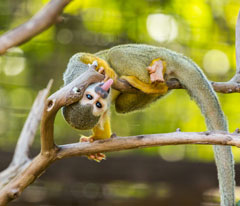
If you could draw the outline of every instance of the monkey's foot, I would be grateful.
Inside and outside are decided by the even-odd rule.
[[[106,155],[103,153],[96,153],[94,154],[86,155],[88,159],[93,160],[99,162],[106,159]],[[88,142],[92,143],[94,140],[95,139],[91,136],[89,137],[83,136],[80,138],[80,142]]]
[[[106,155],[103,153],[97,153],[93,154],[87,155],[88,159],[93,160],[98,162],[102,162],[101,161],[106,159]]]
[[[158,60],[154,60],[151,64],[151,65],[147,67],[148,73],[149,71],[151,83],[156,83],[161,82],[161,83],[165,81],[164,78],[164,65],[162,60],[156,59]]]
[[[94,138],[90,136],[90,137],[83,136],[79,138],[81,139],[78,141],[83,142],[88,142],[92,143],[94,140]]]

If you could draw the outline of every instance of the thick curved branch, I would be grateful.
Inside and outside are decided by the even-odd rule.
[[[88,69],[88,70],[69,84],[59,90],[53,94],[46,100],[42,117],[41,126],[41,152],[29,165],[24,171],[17,176],[7,185],[0,191],[0,205],[6,205],[10,201],[18,197],[25,188],[30,184],[36,180],[42,173],[52,162],[56,160],[56,155],[59,149],[54,143],[53,133],[54,129],[54,122],[56,114],[61,107],[74,103],[80,100],[87,86],[90,84],[104,80],[104,76],[92,69]]]
[[[30,39],[48,28],[57,21],[58,21],[59,15],[61,14],[63,9],[71,0],[51,0],[47,5],[40,10],[37,14],[33,16],[30,20],[16,28],[7,32],[1,36],[0,37],[0,54],[4,54],[7,50],[8,49],[14,46],[16,46]]]
[[[41,123],[41,152],[44,153],[46,152],[49,156],[49,151],[50,153],[53,148],[53,152],[55,150],[54,141],[54,137],[53,130],[55,117],[58,111],[61,107],[69,105],[74,103],[80,100],[85,90],[89,85],[93,83],[102,81],[104,78],[104,76],[92,69],[89,69],[69,84],[64,87],[63,87],[49,97],[46,102],[44,111]]]

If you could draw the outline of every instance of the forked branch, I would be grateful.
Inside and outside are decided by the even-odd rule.
[[[46,100],[42,117],[41,126],[41,151],[39,155],[31,161],[26,156],[27,150],[24,151],[20,161],[14,158],[13,162],[21,162],[25,159],[28,165],[24,163],[22,168],[18,170],[15,178],[10,181],[11,178],[8,179],[9,183],[0,190],[0,206],[6,205],[10,201],[18,197],[24,189],[38,178],[49,165],[55,161],[66,157],[84,155],[99,152],[106,152],[137,148],[165,145],[188,144],[211,144],[228,145],[240,147],[240,137],[239,133],[232,134],[219,132],[213,133],[188,133],[178,132],[165,134],[145,135],[130,137],[117,137],[105,140],[96,141],[93,143],[78,143],[59,146],[55,145],[53,135],[55,115],[62,106],[69,105],[80,100],[86,87],[92,83],[102,81],[104,77],[95,71],[89,69],[82,75],[66,86],[62,88],[53,94]],[[71,1],[69,0],[52,0],[46,7],[37,14],[28,22],[0,37],[0,53],[4,53],[9,48],[28,40],[47,28],[56,21],[63,8]],[[240,16],[239,14],[236,30],[236,48],[237,70],[236,74],[230,81],[225,83],[215,82],[212,83],[214,88],[217,92],[227,93],[240,92],[239,85],[240,81],[239,77],[240,73]],[[121,91],[135,92],[137,91],[124,81],[118,80],[113,86]],[[170,89],[183,88],[177,80],[172,80],[167,82]],[[32,139],[27,139],[27,145]],[[15,154],[19,154],[18,149]],[[45,17],[49,20],[44,21]],[[39,123],[33,123],[36,125]]]
[[[55,116],[59,109],[63,106],[72,104],[80,100],[87,86],[92,83],[102,81],[104,76],[89,68],[86,72],[70,83],[53,94],[46,100],[41,123],[41,153],[31,162],[29,166],[0,191],[0,205],[5,205],[10,201],[14,199],[20,195],[22,191],[45,171],[47,167],[55,161],[66,157],[84,155],[99,152],[106,152],[145,147],[165,145],[188,144],[211,144],[230,145],[240,147],[240,141],[239,134],[217,133],[185,133],[179,132],[166,134],[144,135],[129,137],[117,137],[105,140],[97,141],[93,143],[79,143],[57,146],[54,143],[53,133]]]

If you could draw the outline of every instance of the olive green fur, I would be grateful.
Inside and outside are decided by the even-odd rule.
[[[139,44],[129,44],[127,45],[121,45],[96,53],[95,55],[106,60],[112,69],[117,73],[119,77],[124,76],[134,76],[145,83],[149,83],[150,77],[146,68],[151,64],[152,60],[159,58],[166,62],[166,66],[165,81],[174,78],[178,79],[188,92],[192,99],[194,99],[200,108],[205,118],[208,130],[223,130],[227,132],[228,128],[226,119],[223,113],[216,95],[210,83],[196,63],[181,54],[175,52],[164,48]],[[234,191],[235,187],[234,172],[234,162],[230,146],[214,146],[214,150],[217,168],[221,198],[221,206],[231,206],[235,205],[235,198]],[[125,113],[144,108],[147,105],[163,96],[162,94],[157,95],[139,94],[120,93],[118,97],[115,100],[115,105],[117,112]],[[67,69],[64,75],[64,79],[65,83],[69,83],[74,78],[82,73],[82,71],[86,69],[86,65],[77,61],[76,56],[71,59]],[[158,114],[160,116],[160,108]]]

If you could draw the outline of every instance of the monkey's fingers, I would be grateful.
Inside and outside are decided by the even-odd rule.
[[[99,73],[105,75],[105,69],[102,67],[100,67],[98,71]]]
[[[109,79],[111,78],[106,74],[106,73],[104,68],[102,67],[100,67],[98,71],[99,73],[104,75],[105,77],[103,81],[104,82],[105,82]]]

